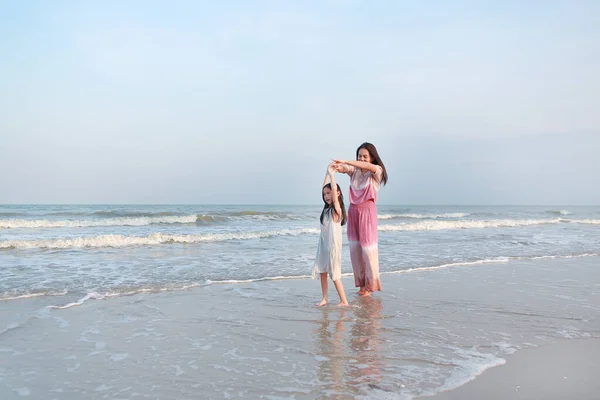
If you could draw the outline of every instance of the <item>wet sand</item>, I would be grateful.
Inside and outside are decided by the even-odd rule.
[[[352,307],[336,307],[336,292],[330,284],[330,306],[315,307],[321,296],[318,280],[287,280],[232,284],[215,284],[190,290],[88,299],[77,306],[56,309],[83,298],[85,294],[16,300],[0,302],[0,399],[198,399],[245,398],[268,399],[406,399],[435,395],[440,399],[542,399],[598,399],[598,341],[585,338],[600,337],[600,300],[598,258],[542,260],[468,266],[381,276],[384,290],[369,298],[356,297],[351,277],[342,278]]]

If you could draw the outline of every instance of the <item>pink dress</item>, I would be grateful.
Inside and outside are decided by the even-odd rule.
[[[359,168],[348,166],[348,174],[350,178],[350,206],[348,212],[348,218],[347,233],[349,242],[350,252],[356,287],[364,287],[369,291],[381,291],[379,272],[377,223],[377,213],[376,202],[383,171],[381,167],[377,165],[377,172],[364,171]]]

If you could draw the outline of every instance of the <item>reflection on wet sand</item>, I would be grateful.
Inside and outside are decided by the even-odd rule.
[[[343,399],[345,388],[344,378],[346,357],[344,347],[344,323],[347,322],[347,309],[339,309],[331,310],[325,307],[322,311],[322,319],[320,320],[315,333],[317,338],[319,367],[318,376],[320,383],[318,398],[339,399]]]
[[[350,345],[351,357],[357,361],[350,364],[348,372],[349,376],[348,384],[362,391],[368,388],[377,388],[379,383],[382,379],[381,369],[383,357],[380,334],[382,323],[382,309],[383,307],[381,299],[373,297],[364,297],[358,299],[354,305],[353,309],[355,318],[350,333]]]
[[[372,297],[358,298],[349,308],[340,308],[332,309],[328,307],[321,310],[322,316],[318,323],[314,333],[317,344],[317,351],[319,388],[317,398],[338,399],[350,399],[357,395],[366,393],[374,388],[378,388],[378,382],[382,381],[381,368],[383,356],[381,352],[381,341],[379,334],[382,323],[382,303],[380,299]],[[348,323],[350,327],[348,332]]]

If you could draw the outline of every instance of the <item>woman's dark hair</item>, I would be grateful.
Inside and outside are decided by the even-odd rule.
[[[339,184],[336,184],[337,188],[338,195],[338,199],[342,214],[341,217],[341,226],[345,225],[347,220],[347,215],[343,200],[343,195],[341,190]],[[330,209],[334,210],[333,201],[331,207],[325,200],[324,193],[324,189],[329,188],[331,191],[331,183],[327,183],[322,189],[322,198],[324,202],[324,207],[320,216],[320,221],[323,225],[323,220],[326,212]]]
[[[384,185],[388,182],[388,177],[386,169],[377,151],[376,147],[372,144],[368,142],[364,142],[357,148],[356,153],[356,159],[358,159],[359,151],[362,149],[366,149],[369,153],[372,159],[372,164],[379,165],[382,169],[382,177],[381,181],[382,181]]]

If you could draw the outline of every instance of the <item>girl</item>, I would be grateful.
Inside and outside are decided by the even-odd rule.
[[[322,187],[322,198],[324,202],[324,207],[320,216],[321,228],[320,240],[318,245],[317,254],[312,273],[313,278],[320,274],[322,293],[322,299],[318,306],[325,306],[328,302],[328,282],[327,273],[331,277],[340,298],[339,306],[344,306],[348,305],[341,279],[341,269],[342,227],[346,222],[346,213],[340,188],[335,182],[334,176],[335,170],[335,166],[332,162],[328,167],[327,172]]]
[[[386,184],[388,179],[386,169],[373,144],[366,142],[359,146],[356,152],[356,161],[334,160],[336,171],[348,174],[350,178],[350,207],[348,213],[348,226],[347,231],[350,248],[350,252],[356,287],[360,287],[358,294],[362,296],[369,296],[374,290],[381,291],[381,286],[379,275],[378,245],[377,228],[377,210],[376,206],[377,194],[381,183]]]

